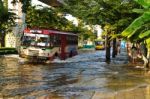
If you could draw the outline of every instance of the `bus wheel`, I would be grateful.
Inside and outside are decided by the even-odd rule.
[[[58,60],[59,56],[57,52],[54,54],[54,58],[57,58]]]
[[[19,57],[23,58],[23,55],[19,53]]]

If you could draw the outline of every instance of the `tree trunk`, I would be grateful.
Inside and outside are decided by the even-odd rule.
[[[5,47],[5,33],[2,33],[1,42],[1,47]]]
[[[149,55],[149,50],[147,48],[145,43],[143,43],[141,47],[142,49],[141,48],[142,52],[142,58],[144,62],[144,66],[145,68],[149,68],[149,59],[148,55],[149,57],[148,53]]]
[[[113,47],[112,56],[114,59],[117,54],[117,50],[116,43],[116,39],[117,38],[113,39]]]
[[[142,58],[144,62],[144,66],[145,68],[149,68],[149,62],[147,58],[143,55],[142,54]]]
[[[150,68],[150,48],[148,46],[147,51],[147,59],[148,61],[147,68]]]
[[[110,62],[110,38],[108,34],[106,36],[106,44],[105,42],[106,46],[106,62]]]

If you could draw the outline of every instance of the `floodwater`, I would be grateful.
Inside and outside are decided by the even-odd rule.
[[[18,58],[8,57],[1,57],[0,60],[0,99],[150,99],[150,87],[149,89],[150,81],[150,75],[144,69],[137,66],[130,66],[123,60],[119,58],[113,61],[109,64],[105,62],[105,51],[93,51],[89,52],[83,53],[71,58],[64,61],[59,60],[55,60],[51,63],[46,64],[38,63],[27,63]]]

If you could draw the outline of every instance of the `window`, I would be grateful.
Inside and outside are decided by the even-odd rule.
[[[67,41],[69,45],[74,45],[78,44],[78,37],[77,36],[73,36],[69,35],[68,37],[67,35]]]
[[[50,38],[50,46],[52,47],[56,46],[56,47],[61,45],[61,39],[59,34],[55,34],[57,35],[52,35]]]

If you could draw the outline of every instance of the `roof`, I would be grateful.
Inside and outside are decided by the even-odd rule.
[[[52,34],[61,34],[64,35],[62,34],[66,35],[70,35],[79,36],[77,34],[70,32],[58,31],[54,30],[50,30],[38,29],[26,29],[25,28],[24,33],[31,33],[35,34],[33,33],[38,34],[43,34],[47,35]]]

